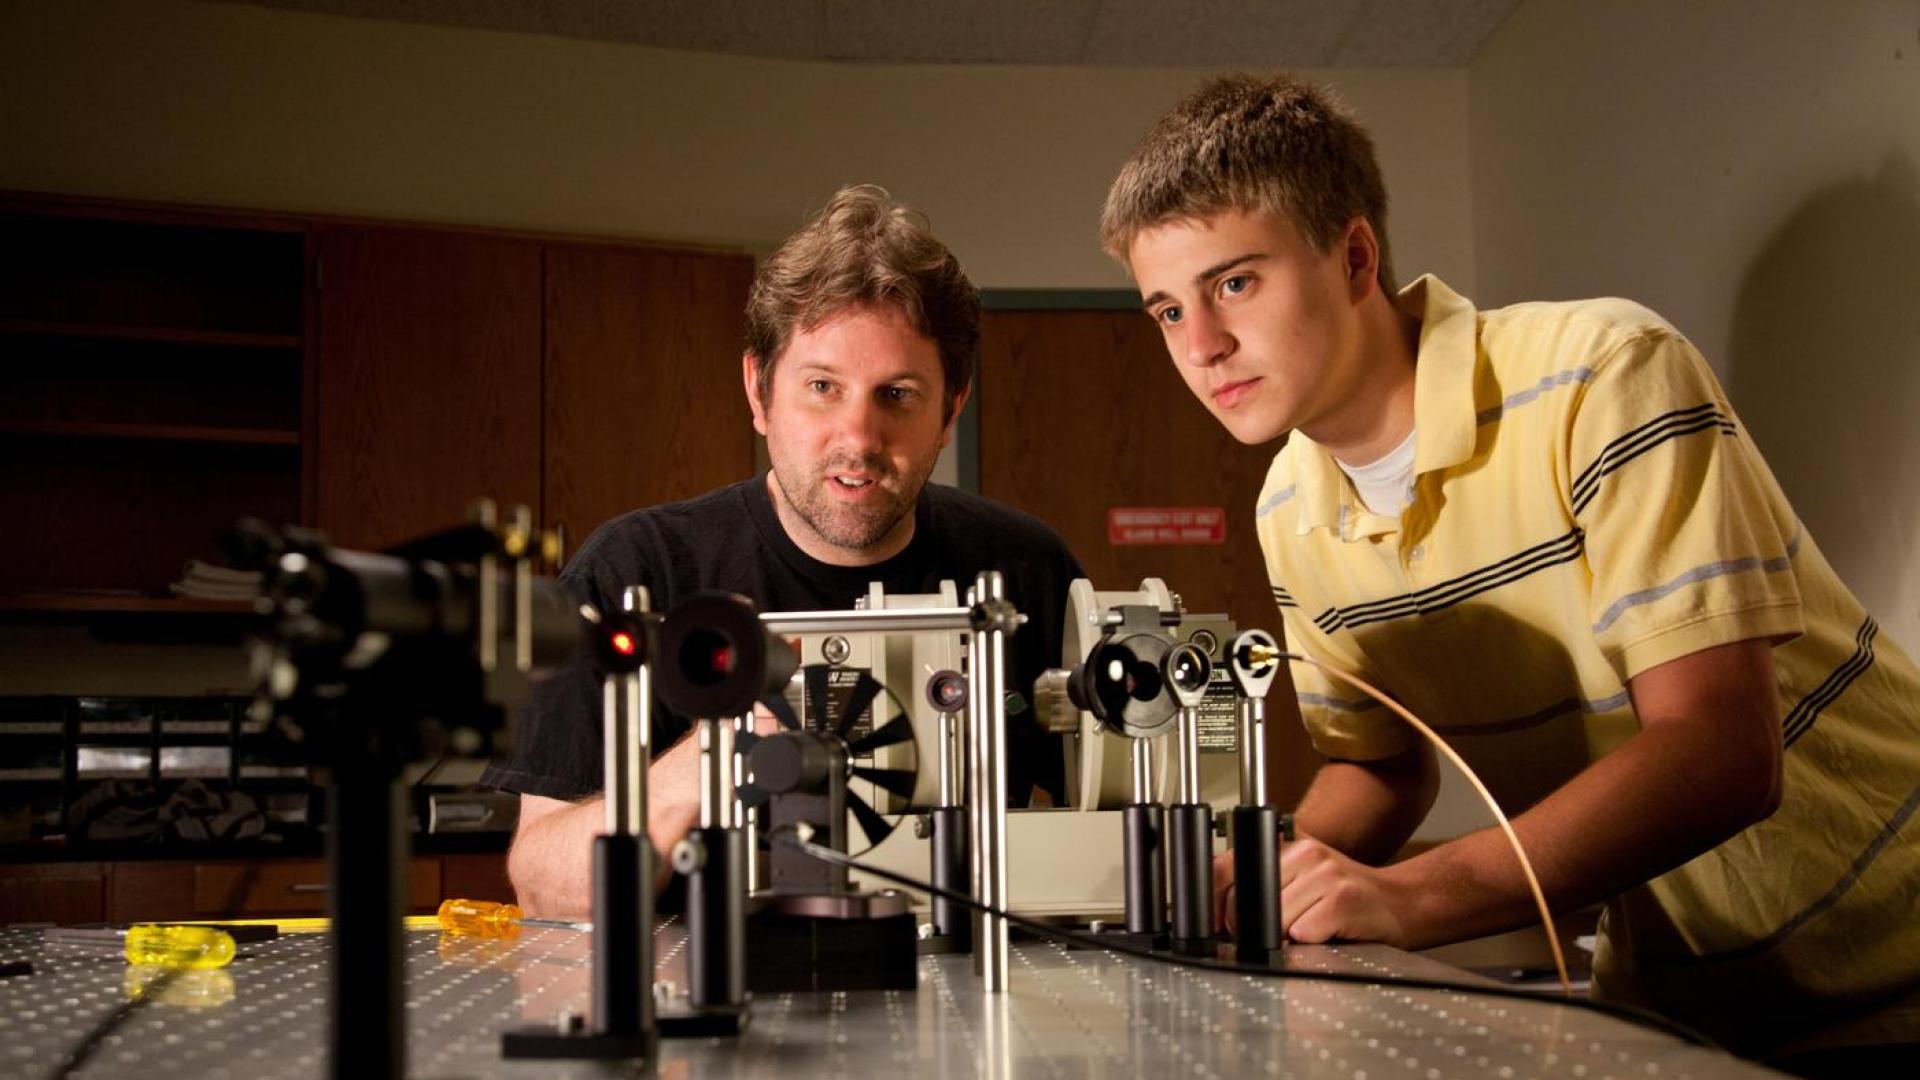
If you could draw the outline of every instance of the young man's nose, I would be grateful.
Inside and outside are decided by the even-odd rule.
[[[1231,353],[1235,345],[1234,339],[1216,314],[1203,310],[1189,310],[1182,326],[1186,354],[1184,360],[1191,365],[1204,367],[1219,361]]]

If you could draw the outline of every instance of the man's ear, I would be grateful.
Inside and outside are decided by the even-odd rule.
[[[1380,255],[1378,238],[1366,216],[1357,216],[1349,222],[1344,232],[1342,243],[1350,297],[1356,303],[1362,300],[1378,286],[1379,261]]]
[[[760,364],[758,359],[750,350],[742,353],[743,382],[744,390],[750,409],[754,428],[762,436],[767,436],[767,424],[764,404],[761,400],[759,391],[758,378]]]
[[[948,418],[943,431],[940,446],[944,447],[950,444],[957,427],[958,422],[974,384],[970,380],[955,396],[951,405],[951,414]]]

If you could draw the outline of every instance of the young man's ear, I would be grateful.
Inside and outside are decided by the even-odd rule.
[[[1344,231],[1342,242],[1348,279],[1350,299],[1357,303],[1365,298],[1378,284],[1379,262],[1380,255],[1378,239],[1367,217],[1359,216],[1351,220]]]
[[[763,436],[767,436],[767,425],[765,407],[759,392],[759,360],[750,350],[742,353],[743,384],[745,395],[748,401],[755,431]]]

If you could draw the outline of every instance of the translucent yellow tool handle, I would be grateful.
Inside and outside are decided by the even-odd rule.
[[[125,956],[129,963],[190,970],[214,969],[224,967],[234,958],[236,950],[232,936],[223,931],[204,926],[143,924],[130,927],[125,936]]]
[[[510,937],[519,934],[522,911],[517,905],[483,900],[447,899],[440,905],[437,915],[441,929],[446,932],[469,936],[494,937]]]

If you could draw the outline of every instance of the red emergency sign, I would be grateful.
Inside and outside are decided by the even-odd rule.
[[[1226,516],[1225,507],[1113,507],[1107,512],[1110,545],[1147,545],[1224,544]]]

